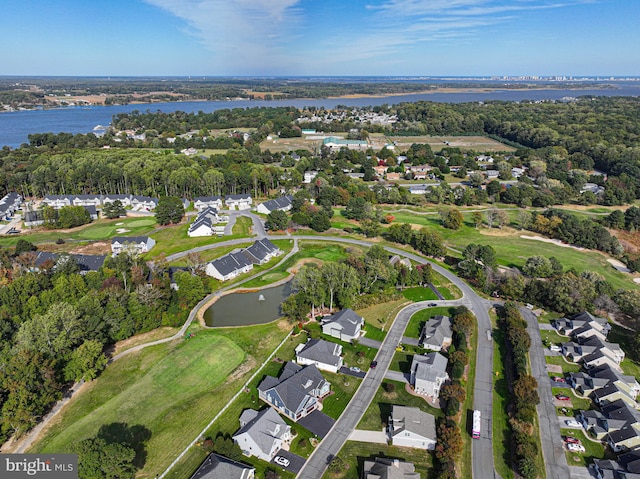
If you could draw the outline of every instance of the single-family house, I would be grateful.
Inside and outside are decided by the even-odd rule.
[[[386,175],[386,179],[389,181],[399,181],[400,179],[400,173],[396,172],[387,172]]]
[[[191,477],[191,479],[255,479],[255,470],[254,468],[217,454],[211,453],[205,460]]]
[[[393,405],[391,415],[388,422],[388,434],[391,441],[392,445],[410,447],[428,450],[434,450],[436,442],[436,436],[435,417],[432,415],[423,411],[416,407],[410,407]]]
[[[410,194],[418,195],[422,195],[426,194],[426,193],[429,188],[429,186],[425,184],[420,184],[422,185],[410,185],[408,189]]]
[[[256,211],[260,213],[267,214],[277,210],[285,212],[291,210],[292,206],[293,196],[289,195],[287,195],[267,201],[257,206]]]
[[[248,194],[241,194],[229,195],[225,196],[225,204],[228,210],[243,210],[250,209],[252,204],[252,199],[251,195],[247,193]]]
[[[214,233],[214,226],[212,220],[208,217],[204,216],[203,218],[199,216],[191,223],[187,232],[189,237],[193,237],[212,236]]]
[[[35,259],[35,267],[40,268],[48,262],[53,263],[54,270],[59,265],[70,260],[75,261],[79,268],[81,274],[85,274],[92,271],[98,271],[103,266],[106,256],[102,255],[64,254],[51,253],[39,251]]]
[[[273,408],[267,408],[260,411],[249,409],[245,409],[240,416],[240,428],[232,437],[235,442],[246,456],[254,456],[267,462],[271,461],[280,449],[284,448],[288,448],[288,444],[291,438],[291,429]]]
[[[328,318],[323,318],[322,323],[322,331],[323,333],[347,342],[360,338],[364,324],[364,318],[359,315],[349,308],[337,312]]]
[[[295,362],[300,365],[315,365],[318,369],[325,370],[336,373],[343,366],[342,349],[341,345],[321,339],[310,339],[305,343],[298,345],[295,350],[296,356]]]
[[[314,170],[308,170],[310,171],[305,171],[303,177],[303,183],[308,184],[310,184],[313,180],[318,175],[318,171]]]
[[[220,196],[206,196],[204,197],[196,197],[194,200],[194,206],[198,211],[202,211],[209,207],[214,208],[218,210],[222,209],[223,203],[223,198]]]
[[[383,458],[377,457],[372,461],[365,460],[363,466],[363,479],[420,479],[420,474],[415,471],[415,467],[413,463],[403,462],[397,459]]]
[[[143,254],[151,250],[155,244],[155,240],[147,236],[138,236],[136,237],[114,237],[111,241],[111,247],[113,255],[115,256],[124,251],[137,254]]]
[[[407,268],[408,270],[412,270],[412,266],[411,262],[408,258],[404,257],[402,258],[398,255],[394,255],[389,259],[389,263],[393,266],[394,266],[399,263],[400,264]]]
[[[421,333],[419,343],[421,347],[434,351],[440,351],[449,347],[452,341],[452,326],[451,319],[447,316],[438,315],[429,319],[425,324]]]
[[[438,397],[441,387],[449,378],[448,374],[446,370],[448,362],[447,358],[436,352],[431,352],[424,355],[415,354],[411,365],[410,382],[417,394],[425,395],[434,398]]]
[[[486,170],[485,173],[487,179],[497,179],[499,176],[499,171],[497,170]]]
[[[254,258],[253,263],[260,265],[267,263],[269,260],[282,254],[283,252],[269,240],[264,238],[257,240],[245,251]]]
[[[292,362],[287,362],[278,378],[267,376],[258,386],[259,398],[271,406],[280,413],[286,416],[295,422],[321,407],[320,400],[329,394],[331,385],[322,375],[315,365],[301,366]]]

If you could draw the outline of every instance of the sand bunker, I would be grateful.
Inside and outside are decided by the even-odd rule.
[[[116,228],[116,233],[121,234],[125,233],[130,231],[130,230],[123,228],[118,228],[117,230]]]
[[[521,235],[520,237],[524,239],[528,239],[532,240],[541,241],[547,243],[551,243],[559,246],[571,248],[582,251],[586,248],[579,247],[572,245],[564,243],[562,241],[555,239],[546,238],[538,236]]]

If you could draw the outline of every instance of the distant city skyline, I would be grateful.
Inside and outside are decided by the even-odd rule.
[[[81,0],[26,0],[3,5],[0,41],[5,45],[0,61],[1,75],[168,76],[391,76],[581,77],[640,76],[640,33],[636,24],[640,14],[640,2],[625,0],[315,0],[111,0],[107,2],[88,2]]]

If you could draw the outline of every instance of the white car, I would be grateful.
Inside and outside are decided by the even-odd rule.
[[[585,448],[584,446],[580,444],[575,444],[569,443],[567,444],[567,448],[569,451],[576,452],[585,452]]]
[[[285,467],[289,466],[290,462],[291,461],[282,456],[277,456],[274,458],[274,462],[284,467]]]
[[[348,369],[352,372],[358,373],[361,372],[361,369],[358,367],[353,366]]]
[[[567,426],[571,427],[575,427],[578,428],[582,426],[581,423],[575,420],[568,420],[566,421],[565,421]]]
[[[561,352],[562,350],[562,348],[560,346],[553,344],[549,346],[549,350],[552,351],[557,352]]]

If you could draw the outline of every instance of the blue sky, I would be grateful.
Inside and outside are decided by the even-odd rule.
[[[640,1],[636,0],[117,0],[99,1],[77,0],[0,0],[0,45],[0,75],[172,75],[217,76],[240,75],[317,75],[466,76],[489,75],[640,75]]]

